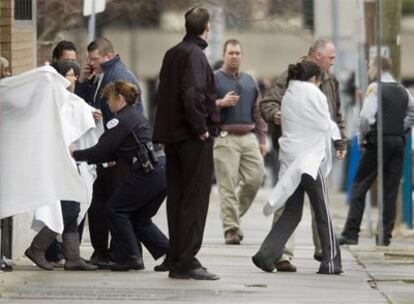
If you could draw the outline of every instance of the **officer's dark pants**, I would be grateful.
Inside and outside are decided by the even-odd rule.
[[[170,271],[186,271],[200,267],[200,263],[195,257],[201,247],[209,203],[209,196],[211,188],[211,181],[213,170],[213,139],[209,138],[205,142],[198,139],[193,139],[171,144],[166,144],[165,149],[167,160],[167,181],[168,185],[167,206],[168,225],[169,229],[170,243],[168,254],[168,260]]]
[[[161,157],[152,172],[146,174],[142,169],[130,172],[126,179],[119,187],[111,197],[106,206],[106,214],[111,232],[112,236],[116,240],[117,252],[120,260],[125,257],[141,256],[141,252],[138,244],[137,239],[141,241],[147,248],[155,259],[156,259],[167,253],[168,245],[168,240],[164,234],[154,225],[151,219],[157,212],[166,195],[165,157]]]
[[[384,196],[383,201],[384,205],[383,212],[384,243],[389,244],[392,234],[396,212],[396,201],[400,182],[402,174],[404,154],[404,140],[402,136],[396,136],[384,135],[383,140],[383,163],[384,173],[383,189]],[[366,194],[377,176],[377,145],[368,145],[360,160],[352,188],[351,203],[347,218],[342,234],[344,237],[358,241],[358,236],[365,206],[365,200]]]
[[[93,255],[99,258],[108,258],[111,254],[109,247],[109,228],[105,214],[105,207],[106,203],[128,174],[128,168],[123,162],[117,162],[115,166],[106,168],[97,165],[97,177],[93,185],[93,195],[91,204],[88,210],[88,216],[90,236],[92,246],[94,249]],[[111,247],[113,247],[113,242],[111,242]]]
[[[259,262],[269,268],[274,268],[275,262],[279,261],[281,257],[286,243],[298,225],[302,216],[304,201],[304,192],[308,194],[311,206],[314,212],[318,233],[320,237],[322,249],[322,260],[319,268],[319,272],[326,273],[335,273],[342,270],[341,258],[339,245],[334,232],[328,207],[328,195],[325,180],[319,172],[316,182],[310,175],[303,174],[299,186],[286,202],[284,210],[281,216],[273,225],[268,235],[267,235],[255,257]]]

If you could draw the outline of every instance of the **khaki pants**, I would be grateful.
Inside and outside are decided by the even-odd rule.
[[[214,164],[221,205],[221,215],[223,222],[223,228],[225,232],[231,229],[240,229],[240,218],[246,213],[253,201],[261,185],[264,173],[264,165],[263,158],[260,153],[258,140],[254,133],[250,133],[242,136],[228,134],[224,137],[217,137],[214,144]]]
[[[312,227],[312,235],[314,246],[314,254],[316,254],[322,256],[322,249],[319,236],[317,229],[314,213],[313,209],[311,207]],[[292,260],[294,253],[295,234],[293,232],[292,234],[288,240],[283,250],[283,254],[279,261],[277,262],[288,261]],[[283,212],[284,208],[284,207],[281,208],[275,211],[273,218],[273,223],[277,222]]]

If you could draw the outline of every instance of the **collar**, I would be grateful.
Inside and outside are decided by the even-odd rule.
[[[194,43],[200,47],[200,49],[204,50],[208,45],[208,43],[203,39],[199,36],[189,35],[191,34],[186,34],[183,40],[184,41]]]
[[[236,72],[235,73],[227,69],[223,66],[220,70],[221,71],[228,76],[232,77],[233,78],[237,78],[239,77],[241,72],[240,71],[240,70]]]
[[[125,111],[126,109],[130,107],[129,103],[128,105],[127,103],[126,105],[116,112],[115,111],[114,116],[116,116],[120,114],[120,113]]]
[[[104,72],[110,69],[116,64],[119,62],[120,62],[120,57],[121,56],[117,55],[112,59],[110,60],[100,64],[102,71]]]
[[[381,82],[386,83],[395,83],[397,82],[389,72],[384,72],[383,74],[382,72],[381,78]]]

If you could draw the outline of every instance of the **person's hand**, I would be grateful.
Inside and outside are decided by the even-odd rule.
[[[274,122],[276,125],[280,125],[281,123],[281,112],[279,111],[275,113],[274,116]]]
[[[262,156],[264,157],[267,153],[268,152],[267,145],[263,144],[264,145],[259,145],[259,149]]]
[[[347,153],[347,151],[345,150],[337,150],[336,153],[336,159],[340,160],[344,160]]]
[[[80,72],[79,79],[78,78],[79,83],[82,83],[86,81],[91,78],[91,77],[95,75],[94,70],[93,72],[93,68],[90,64],[86,63],[82,68]]]
[[[234,91],[229,91],[220,102],[220,107],[231,107],[237,104],[240,98]]]
[[[73,157],[73,153],[76,149],[74,144],[70,144],[68,147],[69,152],[72,157]]]
[[[96,123],[100,122],[102,118],[102,112],[98,109],[92,112],[93,119],[94,117],[95,123]]]
[[[208,131],[200,135],[199,136],[200,140],[205,141],[208,137],[209,139],[209,132]]]

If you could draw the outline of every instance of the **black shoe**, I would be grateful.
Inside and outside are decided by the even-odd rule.
[[[126,257],[122,259],[121,259],[112,265],[111,270],[112,271],[122,271],[137,270],[141,270],[145,269],[142,258],[130,257]]]
[[[108,257],[106,257],[92,256],[90,260],[89,259],[89,264],[94,265],[98,267],[98,269],[111,269],[112,267],[115,263]]]
[[[343,273],[344,271],[343,272],[342,268],[338,268],[332,272],[327,271],[323,270],[320,270],[316,273],[319,274],[324,274],[335,275],[339,275]]]
[[[168,259],[164,259],[162,263],[158,265],[155,266],[154,269],[155,272],[164,272],[169,271],[169,266],[167,260]]]
[[[266,264],[261,262],[257,256],[258,255],[256,255],[252,257],[252,260],[255,265],[256,266],[266,272],[273,272],[275,268],[275,266],[274,264],[270,265],[266,265]]]
[[[322,256],[321,254],[316,254],[316,252],[313,256],[313,258],[317,261],[322,262],[323,257]]]
[[[349,238],[344,236],[339,236],[337,242],[338,240],[339,245],[356,245],[358,244],[358,240],[356,239]]]
[[[179,279],[186,279],[205,280],[216,280],[220,279],[220,277],[212,273],[208,272],[206,268],[202,267],[198,268],[183,272],[171,271],[169,272],[169,276],[170,278]]]
[[[390,244],[390,239],[388,238],[384,238],[383,242],[385,242],[381,245],[379,245],[379,240],[378,235],[375,236],[376,242],[376,246],[389,246]]]

